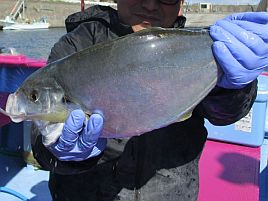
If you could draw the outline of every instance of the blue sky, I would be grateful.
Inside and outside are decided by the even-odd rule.
[[[189,4],[196,3],[210,3],[219,4],[236,5],[244,5],[242,4],[246,5],[248,4],[253,5],[257,4],[261,1],[259,0],[186,0],[184,1],[191,3]]]

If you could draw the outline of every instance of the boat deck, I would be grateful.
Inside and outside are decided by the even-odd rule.
[[[20,194],[29,200],[34,201],[50,201],[51,199],[50,194],[48,188],[48,183],[49,173],[46,171],[36,169],[31,165],[26,165],[22,158],[15,156],[6,156],[2,154],[0,157],[1,164],[0,165],[0,186],[5,187],[12,190],[12,194],[15,192]],[[21,199],[19,199],[13,195],[9,194],[10,193],[0,192],[0,200],[7,201],[17,201]]]
[[[221,142],[209,141],[206,144],[200,163],[200,191],[198,201],[236,201],[240,200],[247,201],[268,201],[268,169],[267,165],[268,151],[268,138],[266,137],[264,144],[259,148],[252,148],[236,145]],[[49,173],[46,171],[36,169],[31,165],[26,165],[22,158],[17,156],[9,156],[2,154],[0,156],[0,186],[9,188],[19,193],[31,201],[49,201],[51,198],[48,188],[48,183]],[[11,201],[17,201],[17,198],[7,193],[2,192],[0,195],[0,200]]]

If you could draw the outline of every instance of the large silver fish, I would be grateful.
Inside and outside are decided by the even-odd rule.
[[[139,32],[105,43],[95,45],[50,64],[29,76],[14,94],[9,95],[5,113],[16,122],[29,119],[40,119],[52,122],[63,122],[72,109],[79,108],[90,114],[95,111],[99,111],[103,113],[105,121],[102,137],[123,137],[139,135],[152,130],[166,126],[177,121],[183,120],[193,109],[210,91],[215,85],[217,78],[217,69],[211,49],[212,42],[207,30],[167,29],[154,28]]]

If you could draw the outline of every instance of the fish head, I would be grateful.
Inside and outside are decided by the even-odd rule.
[[[7,115],[11,118],[13,122],[20,122],[26,120],[31,120],[35,119],[51,121],[57,122],[61,122],[65,120],[67,116],[66,104],[66,100],[63,88],[59,85],[55,78],[47,73],[34,73],[25,80],[15,93],[9,95],[6,105],[6,111]]]

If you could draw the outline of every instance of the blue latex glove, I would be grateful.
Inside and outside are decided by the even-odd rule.
[[[217,85],[224,88],[233,89],[237,89],[242,88],[257,78],[260,73],[268,66],[268,12],[248,12],[246,13],[240,13],[231,15],[222,20],[217,21],[210,29],[210,34],[213,41],[212,49],[216,60],[219,66],[223,70],[219,77]]]
[[[73,110],[64,125],[61,134],[56,142],[46,147],[60,160],[65,161],[81,161],[99,155],[104,149],[106,145],[107,140],[103,138],[99,138],[102,130],[103,124],[103,117],[98,114],[92,114],[88,121],[85,116],[82,110]]]

